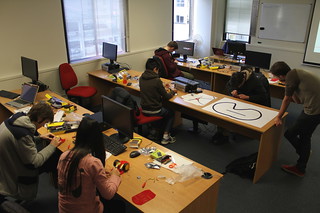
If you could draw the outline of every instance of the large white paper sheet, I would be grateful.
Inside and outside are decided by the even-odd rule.
[[[246,103],[245,103],[235,100],[228,98],[222,98],[222,99],[215,102],[203,108],[203,109],[212,113],[222,115],[230,118],[256,127],[261,128],[270,121],[274,119],[278,112]]]

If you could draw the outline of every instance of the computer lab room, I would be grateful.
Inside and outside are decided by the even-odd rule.
[[[0,2],[0,47],[0,194],[0,213],[46,213],[158,212],[277,213],[320,213],[320,169],[320,128],[320,96],[318,90],[320,83],[320,0],[77,0],[18,0]]]

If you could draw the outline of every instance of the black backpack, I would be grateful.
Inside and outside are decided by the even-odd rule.
[[[258,154],[257,152],[248,156],[242,157],[234,160],[227,165],[225,170],[226,171],[221,174],[232,173],[238,175],[243,178],[246,178],[253,179],[256,167],[256,163]]]
[[[133,109],[136,116],[137,114],[137,117],[140,113],[140,111],[137,103],[132,97],[128,91],[121,87],[115,87],[112,91],[110,98],[124,105]]]

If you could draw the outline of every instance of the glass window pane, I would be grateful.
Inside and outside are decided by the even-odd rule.
[[[253,0],[227,0],[226,10],[225,31],[226,33],[242,35],[249,36],[250,32],[251,14],[252,10],[252,6]]]
[[[186,40],[190,39],[191,23],[190,25],[191,9],[191,0],[174,0],[174,8],[173,6],[174,13],[174,17],[175,17],[173,25],[173,40]]]
[[[125,13],[125,4],[126,0],[81,0],[77,1],[71,0],[64,0],[64,12],[65,16],[66,30],[69,53],[69,58],[71,62],[92,57],[100,56],[102,51],[102,42],[109,42],[118,45],[118,52],[125,52],[125,21],[124,17]]]

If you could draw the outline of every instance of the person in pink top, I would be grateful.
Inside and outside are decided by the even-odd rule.
[[[112,205],[112,201],[104,202],[104,200],[110,200],[116,193],[121,182],[120,174],[117,169],[112,169],[106,172],[105,165],[105,151],[101,133],[98,122],[85,116],[78,127],[74,148],[69,151],[64,152],[61,156],[57,167],[58,171],[58,181],[59,193],[58,197],[60,213],[73,213],[77,212],[86,213],[97,213],[118,211],[121,209],[109,209],[117,205]],[[121,204],[119,208],[125,208]]]

